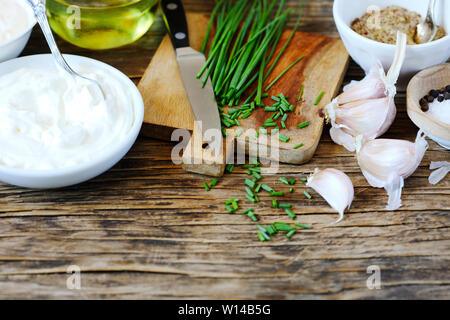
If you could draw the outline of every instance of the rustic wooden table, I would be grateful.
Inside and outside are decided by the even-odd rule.
[[[450,182],[448,178],[437,186],[428,185],[429,161],[449,160],[449,154],[433,142],[417,172],[407,180],[403,195],[404,206],[396,212],[385,211],[386,191],[369,187],[358,167],[354,156],[332,143],[326,130],[313,162],[303,166],[281,165],[281,174],[288,177],[302,178],[317,168],[336,167],[348,173],[355,185],[355,201],[344,221],[335,227],[326,228],[337,216],[318,195],[313,193],[313,200],[305,201],[301,186],[289,198],[301,222],[314,224],[314,229],[299,233],[290,240],[278,235],[272,242],[260,243],[256,238],[256,226],[243,216],[224,211],[223,202],[242,193],[245,172],[239,171],[222,179],[217,188],[207,194],[202,187],[203,177],[186,173],[171,162],[170,155],[173,144],[152,139],[140,138],[126,158],[110,171],[91,181],[71,188],[45,191],[28,190],[0,184],[0,298],[76,298],[152,299],[207,298],[232,299],[363,298],[450,298],[450,199]],[[115,66],[137,82],[142,75],[165,32],[162,20],[158,19],[148,34],[135,44],[116,50],[97,52],[80,49],[59,41],[62,51],[96,58]],[[333,21],[331,0],[308,1],[301,30],[337,36]],[[404,93],[397,96],[399,115],[387,137],[413,140],[418,130],[406,116]],[[262,225],[285,219],[285,215],[271,209],[269,199],[265,197],[257,209]],[[48,52],[41,33],[36,29],[23,55]],[[67,271],[72,264],[81,267],[81,290],[71,290],[66,287]],[[381,290],[369,290],[366,285],[368,267],[376,265],[381,268]],[[210,12],[213,1],[185,0],[186,8],[191,11]],[[362,71],[352,62],[345,82],[363,77]],[[279,185],[276,175],[263,178],[271,185]]]

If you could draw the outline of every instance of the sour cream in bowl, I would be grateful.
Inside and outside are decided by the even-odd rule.
[[[32,10],[28,5],[25,0],[0,0],[0,62],[2,62],[16,57],[20,55],[29,39],[32,29],[36,23]]]
[[[74,70],[85,76],[96,80],[101,86],[107,99],[100,97],[98,92],[92,89],[89,82],[76,80],[56,67],[51,55],[36,55],[14,59],[0,64],[0,181],[23,187],[42,189],[63,187],[81,183],[97,176],[108,170],[124,157],[136,140],[142,125],[144,113],[144,107],[141,95],[131,80],[115,68],[93,59],[69,55],[64,56]]]

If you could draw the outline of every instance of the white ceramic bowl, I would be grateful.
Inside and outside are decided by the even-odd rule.
[[[386,71],[391,66],[395,52],[395,46],[371,40],[360,35],[350,28],[351,23],[354,19],[362,16],[366,13],[369,6],[374,5],[382,9],[390,5],[396,5],[421,14],[425,18],[429,1],[418,0],[335,0],[333,10],[334,19],[338,30],[347,50],[353,59],[367,72],[371,67],[376,59],[380,59]],[[450,57],[450,0],[437,0],[436,11],[436,17],[437,23],[445,28],[447,36],[441,39],[425,44],[408,46],[405,60],[398,83],[398,87],[402,90],[406,89],[409,80],[419,71],[434,65],[445,63]]]
[[[36,22],[32,9],[27,5],[25,0],[16,0],[24,9],[30,22],[27,30],[22,33],[17,35],[11,39],[6,42],[0,44],[0,62],[4,62],[4,61],[18,57],[21,53],[25,47],[30,37],[33,28]]]
[[[66,60],[76,71],[78,65],[88,66],[94,69],[100,69],[111,74],[122,82],[132,98],[131,102],[134,106],[134,117],[135,121],[126,138],[119,143],[113,145],[105,152],[99,153],[95,160],[72,167],[50,170],[32,170],[12,168],[0,165],[0,181],[10,184],[28,188],[41,189],[58,188],[77,184],[91,179],[107,171],[121,160],[131,148],[138,136],[143,122],[144,114],[144,103],[139,91],[132,81],[125,75],[113,67],[101,62],[89,58],[71,55],[65,55]],[[57,68],[54,64],[52,56],[48,54],[17,58],[0,64],[0,76],[23,67],[40,65],[44,65],[50,68]]]

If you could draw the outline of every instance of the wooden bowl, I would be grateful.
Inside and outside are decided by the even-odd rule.
[[[450,63],[443,64],[431,67],[422,71],[413,77],[408,86],[407,91],[407,111],[410,119],[432,139],[445,148],[450,150],[450,124],[445,123],[434,118],[422,111],[419,102],[424,96],[428,95],[429,91],[433,89],[437,90],[450,84]]]

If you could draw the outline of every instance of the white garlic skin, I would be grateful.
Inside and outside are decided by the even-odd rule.
[[[313,189],[325,199],[329,205],[339,213],[339,219],[334,224],[338,223],[343,220],[345,210],[350,208],[354,197],[354,189],[353,184],[349,177],[344,173],[336,169],[328,168],[329,169],[320,170],[316,169],[314,174],[308,178],[307,186]]]
[[[436,185],[444,179],[450,171],[450,162],[442,161],[440,162],[432,162],[430,165],[430,170],[436,170],[431,173],[429,180],[430,184],[435,185]]]
[[[359,151],[357,155],[359,165],[365,177],[371,186],[378,188],[385,188],[389,196],[387,210],[395,210],[401,207],[401,194],[403,186],[405,180],[415,172],[419,166],[428,147],[425,138],[420,131],[415,143],[403,140],[383,139],[378,139],[366,142]]]

